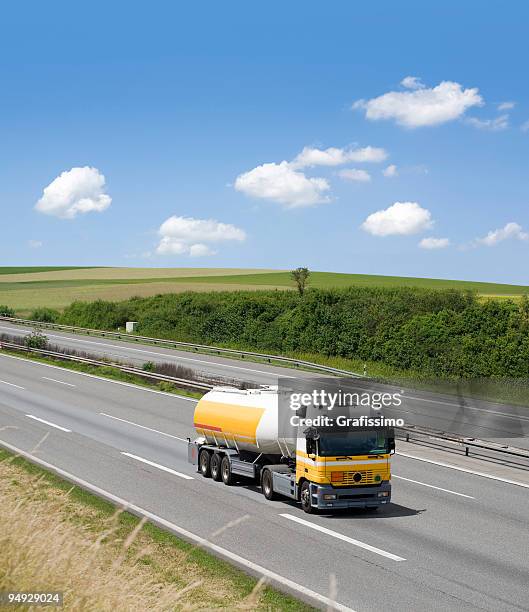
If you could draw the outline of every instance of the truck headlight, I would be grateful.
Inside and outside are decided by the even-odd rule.
[[[389,497],[390,494],[389,491],[381,491],[383,492],[378,492],[378,497]]]
[[[344,477],[344,473],[340,471],[333,471],[335,472],[331,472],[331,482],[342,482]]]
[[[323,497],[324,500],[336,500],[336,494],[324,494]]]

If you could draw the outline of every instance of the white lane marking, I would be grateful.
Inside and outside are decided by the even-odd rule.
[[[57,380],[52,378],[49,378],[44,376],[41,378],[50,381],[67,386],[71,387],[75,387],[75,385],[73,384],[62,381]]]
[[[461,467],[446,463],[418,457],[406,453],[398,452],[395,454],[415,460],[421,461],[459,471],[502,482],[526,488],[529,488],[529,484],[524,483],[477,471]]]
[[[225,368],[236,369],[255,373],[264,374],[276,378],[280,376],[284,378],[295,378],[292,376],[278,374],[267,371],[262,371],[249,368],[210,361],[178,356],[126,346],[118,345],[113,345],[108,343],[98,342],[51,334],[47,334],[48,337],[81,343],[93,344],[98,346],[109,347],[117,350],[122,349],[146,354],[159,356],[171,359],[171,358],[186,361],[190,361],[195,363],[219,366]],[[15,330],[11,328],[0,326],[0,329],[9,330],[12,332],[17,331],[23,331],[30,334],[29,330]]]
[[[38,417],[33,415],[27,414],[25,416],[57,429],[61,430],[61,431],[70,433],[72,431],[71,430]]]
[[[422,482],[399,476],[395,475],[396,474],[391,474],[391,478],[394,478],[410,482],[424,486],[430,488],[445,492],[459,496],[471,499],[475,499],[474,497],[469,495],[457,492]]]
[[[24,387],[2,380],[0,380],[0,383],[17,388],[22,390],[26,389]]]
[[[177,476],[187,480],[192,480],[194,478],[186,474],[181,473],[162,465],[151,461],[130,453],[126,452],[121,452],[121,454],[141,462],[146,464]]]
[[[311,522],[300,518],[296,516],[284,513],[279,515],[288,519],[316,530],[333,537],[337,538],[354,545],[369,551],[385,557],[395,561],[405,561],[406,559],[396,555],[347,536]]]
[[[154,432],[158,434],[179,440],[187,443],[187,439],[183,438],[173,435],[145,426],[135,423],[125,419],[119,418],[109,414],[100,412],[99,414],[103,416],[135,426],[144,429]]]
[[[465,404],[462,405],[458,403],[453,402],[449,402],[441,400],[430,399],[413,396],[409,396],[403,395],[403,398],[421,402],[425,402],[456,407],[466,409],[498,415],[505,418],[525,420],[529,420],[529,416],[512,415],[504,413],[506,412],[497,411],[489,409],[472,406]],[[522,405],[520,408],[525,409]]]
[[[134,389],[162,395],[187,401],[198,402],[197,399],[156,390],[126,382],[118,381],[112,379],[73,370],[59,366],[33,361],[30,359],[3,354],[0,353],[0,357],[11,359],[19,360],[29,364],[61,370],[62,372],[66,372],[111,383],[129,387]]]
[[[210,542],[206,539],[191,532],[157,515],[152,513],[74,475],[34,456],[19,448],[0,440],[0,444],[13,453],[20,455],[34,463],[95,494],[136,515],[145,517],[154,523],[170,531],[186,540],[204,548],[220,557],[233,563],[242,570],[248,572],[268,578],[271,582],[293,591],[304,597],[324,605],[338,612],[356,612],[351,608],[335,602],[329,598],[251,561],[231,551]]]

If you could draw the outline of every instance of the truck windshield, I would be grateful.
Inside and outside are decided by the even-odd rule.
[[[319,440],[319,454],[322,456],[346,456],[372,454],[382,454],[388,452],[387,438],[385,432],[381,431],[354,431],[341,433],[322,434]]]

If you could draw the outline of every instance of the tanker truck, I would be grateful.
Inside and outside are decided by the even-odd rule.
[[[300,427],[289,437],[282,436],[279,427],[277,386],[243,390],[225,387],[217,387],[205,394],[197,404],[194,414],[194,427],[199,437],[193,441],[188,438],[188,459],[203,476],[232,485],[242,479],[258,484],[267,501],[282,497],[298,501],[305,513],[354,507],[375,510],[391,501],[390,458],[395,446],[393,429],[357,428],[339,432],[326,433],[325,427]]]

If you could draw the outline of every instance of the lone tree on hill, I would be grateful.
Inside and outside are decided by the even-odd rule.
[[[304,267],[299,267],[291,271],[291,276],[293,280],[296,284],[300,296],[304,296],[303,295],[308,284],[308,279],[310,272],[308,268]]]

